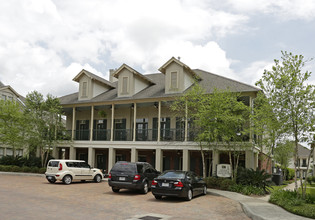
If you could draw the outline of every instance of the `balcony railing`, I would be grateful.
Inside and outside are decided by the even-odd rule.
[[[98,141],[109,141],[111,137],[111,130],[109,129],[96,129],[98,130],[93,130],[93,140]]]
[[[74,140],[90,140],[90,131],[89,129],[85,129],[83,130],[75,130],[75,135]]]
[[[185,129],[160,129],[160,141],[185,141]],[[136,136],[135,141],[158,141],[158,129],[136,129]],[[113,134],[113,141],[133,141],[133,129],[114,129]],[[111,129],[98,129],[93,131],[93,141],[111,141]],[[90,132],[89,128],[84,130],[74,130],[75,137],[74,135],[74,140],[90,140]],[[194,141],[198,131],[194,129],[189,129],[187,136],[187,141]],[[239,140],[245,142],[249,141],[249,135],[242,135]],[[66,133],[67,140],[71,140],[71,130],[67,130]]]
[[[132,138],[133,130],[131,129],[114,129],[114,141],[130,141],[134,140]]]

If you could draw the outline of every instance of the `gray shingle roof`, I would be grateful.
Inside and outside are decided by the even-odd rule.
[[[154,84],[149,86],[143,90],[131,97],[117,97],[117,82],[112,83],[115,88],[112,89],[97,96],[90,100],[84,101],[78,101],[78,92],[61,97],[60,98],[61,104],[70,104],[89,103],[104,102],[108,101],[129,100],[156,98],[172,97],[182,94],[165,94],[165,75],[161,73],[156,73],[154,74],[150,74],[144,75],[149,79],[156,84]],[[199,82],[202,87],[205,88],[207,93],[212,93],[215,87],[216,88],[221,90],[228,89],[233,92],[257,92],[261,90],[256,87],[224,77],[208,72],[197,69],[192,71],[194,71],[201,79]]]

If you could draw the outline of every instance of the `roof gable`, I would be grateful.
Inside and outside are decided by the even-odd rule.
[[[164,75],[166,72],[166,70],[169,65],[174,62],[183,67],[188,73],[192,74],[195,78],[199,79],[200,77],[188,66],[179,60],[173,57],[171,59],[167,61],[164,65],[159,68],[159,71],[163,73]]]
[[[150,84],[155,84],[155,83],[145,76],[132,68],[126,64],[122,64],[114,73],[113,76],[116,78],[118,78],[119,74],[121,73],[123,69],[126,69],[132,73],[136,76],[139,77]]]
[[[73,81],[79,82],[81,77],[84,75],[85,75],[90,78],[90,79],[98,82],[106,86],[111,88],[115,88],[115,85],[112,83],[92,73],[84,69],[82,69],[79,74],[76,75],[73,79]]]

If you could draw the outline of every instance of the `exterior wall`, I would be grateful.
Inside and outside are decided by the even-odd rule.
[[[183,79],[184,77],[184,91],[190,87],[194,82],[194,80],[191,74],[186,74],[188,73],[184,74]]]
[[[260,153],[258,157],[258,166],[262,171],[263,169],[267,171],[267,173],[272,173],[272,163],[271,158],[270,158],[266,155],[262,153]]]
[[[78,99],[81,100],[90,100],[92,97],[92,80],[88,77],[85,75],[84,75],[80,78],[79,87],[79,95]],[[87,88],[86,93],[87,93],[85,97],[81,96],[83,95],[83,83],[87,83]]]
[[[135,94],[136,94],[147,87],[148,85],[148,83],[144,81],[144,80],[139,77],[134,77],[134,84],[135,92],[134,90]]]
[[[17,98],[15,94],[9,89],[3,89],[5,90],[0,90],[0,99],[5,100],[3,99],[8,100],[12,100],[10,99],[15,100],[17,99]]]
[[[109,90],[102,85],[96,81],[92,81],[92,87],[93,91],[92,93],[92,97],[95,97],[103,93],[104,92],[108,91]]]
[[[129,97],[133,95],[135,90],[134,87],[135,83],[134,82],[134,78],[133,73],[132,73],[128,70],[127,69],[123,69],[120,73],[118,77],[118,97]],[[128,77],[128,84],[127,93],[125,94],[122,93],[123,81],[123,77]]]
[[[173,62],[167,67],[165,75],[165,93],[167,94],[174,93],[178,93],[183,91],[184,89],[184,71],[182,66],[178,65],[178,64]],[[169,88],[171,87],[171,72],[176,72],[178,73],[177,77],[178,83],[178,89],[173,90],[173,89]]]

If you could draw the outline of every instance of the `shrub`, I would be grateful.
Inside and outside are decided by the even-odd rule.
[[[12,167],[11,165],[11,172],[21,172],[21,168],[18,166],[13,165]]]
[[[221,181],[220,188],[222,190],[230,190],[230,189],[234,184],[235,186],[235,182],[230,179],[224,179]]]
[[[270,184],[272,183],[268,180],[271,178],[271,175],[265,172],[265,170],[257,170],[242,168],[241,167],[238,171],[237,182],[239,184],[247,186],[251,186],[255,188],[260,188],[264,190],[264,192],[269,192],[268,186],[272,185]]]
[[[27,173],[31,172],[31,168],[29,167],[23,166],[21,169],[22,172],[26,172]]]
[[[285,168],[284,172],[286,172],[286,180],[290,180],[294,179],[295,174],[295,170],[291,168]]]
[[[265,191],[261,188],[249,185],[247,185],[235,184],[230,187],[230,189],[231,191],[239,193],[246,195],[264,195],[265,193]]]
[[[277,190],[271,194],[269,202],[276,204],[291,212],[295,214],[301,215],[306,217],[315,218],[315,207],[313,204],[309,204],[314,202],[313,198],[309,195],[308,194],[306,200],[302,200],[296,191],[281,190]]]
[[[37,167],[31,167],[30,169],[32,170],[29,172],[34,173],[39,173],[39,168]]]
[[[212,188],[224,190],[229,190],[231,185],[232,185],[236,184],[230,179],[224,178],[210,177],[206,177],[208,178],[205,178],[206,183],[208,188]]]
[[[39,169],[39,173],[44,174],[46,172],[46,168],[44,167],[40,168]]]

